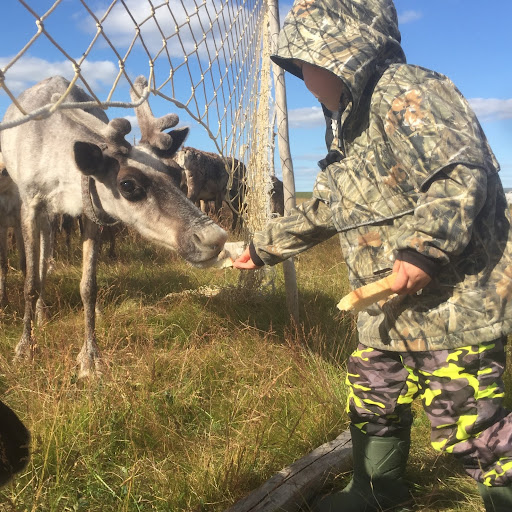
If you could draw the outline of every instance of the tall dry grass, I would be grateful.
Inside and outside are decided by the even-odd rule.
[[[297,329],[289,326],[282,275],[277,273],[275,291],[264,295],[238,287],[238,270],[197,270],[129,233],[119,239],[117,260],[111,261],[103,254],[98,277],[100,287],[98,336],[106,366],[103,378],[84,383],[76,380],[75,358],[81,346],[83,322],[78,285],[80,277],[80,243],[75,236],[70,256],[59,245],[54,266],[48,280],[48,321],[35,329],[39,349],[32,363],[11,364],[13,349],[21,333],[23,286],[21,273],[11,270],[9,282],[10,305],[1,315],[0,362],[0,391],[3,399],[16,410],[32,431],[32,457],[28,468],[0,492],[0,511],[103,511],[222,511],[257,487],[277,471],[345,430],[348,423],[344,408],[346,397],[344,362],[355,343],[354,322],[334,309],[338,299],[347,291],[346,274],[335,238],[299,257],[296,262],[300,290],[302,323]],[[409,474],[416,487],[417,510],[482,510],[473,483],[450,458],[438,457],[428,445],[428,426],[418,406]],[[213,297],[186,291],[218,286],[222,291]],[[334,484],[341,486],[348,476],[343,474]]]

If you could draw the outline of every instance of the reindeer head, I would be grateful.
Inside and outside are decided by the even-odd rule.
[[[172,158],[187,136],[189,129],[185,128],[163,131],[178,125],[178,115],[169,114],[159,118],[154,117],[147,101],[135,108],[142,136],[138,145],[132,147],[125,138],[132,128],[126,119],[114,119],[107,124],[81,109],[66,111],[68,117],[86,127],[90,134],[89,140],[76,140],[73,147],[75,164],[86,178],[88,190],[84,193],[92,196],[93,209],[102,208],[109,218],[116,219],[133,226],[149,239],[178,251],[186,259],[195,264],[201,264],[207,259],[214,257],[221,249],[227,237],[226,233],[208,219],[180,191]],[[134,102],[138,102],[148,84],[144,77],[138,77],[130,94]]]

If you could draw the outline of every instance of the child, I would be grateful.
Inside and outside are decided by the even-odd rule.
[[[512,329],[512,241],[508,208],[498,174],[499,166],[468,103],[448,78],[435,72],[405,63],[393,0],[296,0],[283,25],[274,62],[301,79],[322,104],[327,124],[326,141],[329,152],[321,163],[312,198],[283,218],[276,219],[254,235],[251,244],[233,265],[241,270],[276,264],[339,233],[352,287],[356,288],[395,272],[393,291],[399,295],[381,306],[375,304],[358,315],[359,345],[348,361],[349,415],[353,444],[354,476],[345,490],[322,498],[315,505],[317,511],[369,512],[394,507],[411,499],[403,477],[410,443],[411,401],[420,396],[431,425],[431,439],[434,449],[454,454],[477,483],[487,511],[512,512],[512,415],[502,407],[506,336]]]

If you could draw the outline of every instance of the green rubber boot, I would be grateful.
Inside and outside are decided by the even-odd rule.
[[[397,510],[397,507],[411,499],[408,487],[403,478],[408,456],[410,444],[410,431],[405,431],[398,437],[382,437],[367,435],[351,424],[351,430],[353,450],[353,463],[354,469],[352,481],[342,491],[322,497],[312,507],[313,512],[375,512],[383,510]]]
[[[512,512],[512,484],[504,487],[489,487],[481,483],[478,483],[478,489],[483,500],[486,512]]]

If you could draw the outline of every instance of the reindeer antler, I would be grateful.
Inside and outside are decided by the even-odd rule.
[[[168,114],[159,118],[155,118],[147,100],[139,106],[134,108],[135,110],[141,133],[141,142],[145,143],[162,150],[168,149],[172,143],[172,138],[170,134],[162,133],[165,129],[171,128],[177,125],[179,121],[179,117],[175,114]],[[146,87],[148,87],[148,82],[144,76],[138,76],[134,82],[133,87],[130,93],[133,102],[139,101]]]
[[[112,142],[119,148],[123,147],[129,150],[131,146],[126,140],[125,137],[131,130],[131,123],[127,119],[123,118],[115,118],[109,122],[105,131],[105,136],[107,140]]]

